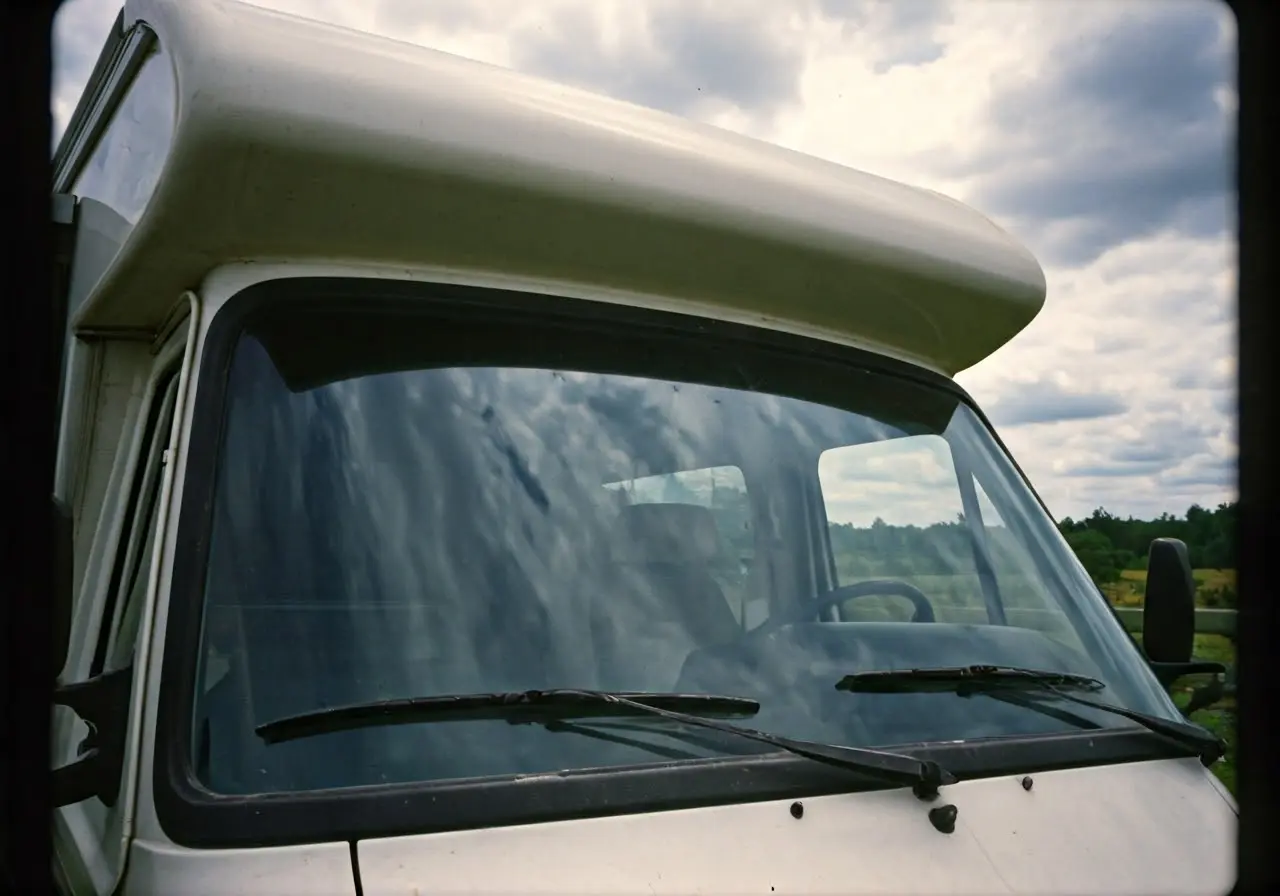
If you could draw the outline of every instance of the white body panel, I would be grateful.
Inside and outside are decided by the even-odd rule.
[[[794,818],[791,800],[358,842],[361,891],[368,896],[418,896],[422,894],[735,894],[761,892],[820,894],[1184,894],[1215,896],[1229,892],[1235,880],[1235,810],[1196,760],[1168,760],[1035,774],[1030,792],[1009,776],[947,786],[938,802],[925,804],[904,790],[802,799],[803,816]],[[124,896],[227,896],[251,892],[335,894],[355,893],[347,844],[200,853],[141,840],[134,844]],[[941,834],[927,820],[930,807],[948,804],[959,808],[954,834]]]
[[[344,842],[269,849],[250,849],[207,851],[184,849],[169,844],[139,840],[134,843],[129,860],[129,871],[119,896],[277,896],[352,896],[356,893],[350,846]]]
[[[359,842],[360,875],[365,896],[477,893],[735,894],[747,893],[866,894],[1198,894],[1218,896],[1231,890],[1235,877],[1234,814],[1196,760],[1174,760],[1036,774],[1030,792],[1009,776],[946,786],[936,804],[925,804],[905,790],[803,799],[804,813],[797,821],[790,812],[791,800],[526,827]],[[939,833],[927,819],[930,806],[947,804],[959,808],[954,834]]]
[[[188,338],[194,317],[183,320],[164,346],[151,353],[144,344],[115,345],[121,378],[108,377],[98,394],[99,412],[88,438],[75,446],[76,462],[89,464],[102,459],[86,457],[90,447],[101,453],[93,437],[113,433],[124,424],[123,445],[116,447],[111,470],[100,470],[101,496],[78,506],[100,508],[98,515],[77,519],[77,556],[89,555],[74,579],[79,583],[67,660],[62,675],[63,682],[82,682],[96,674],[92,667],[100,640],[118,621],[120,598],[116,601],[116,613],[109,612],[113,568],[131,536],[124,526],[133,483],[146,461],[143,442],[150,405],[158,399],[158,379],[164,371],[177,371],[181,395],[188,384],[194,345]],[[143,713],[135,710],[129,715],[120,790],[113,807],[94,798],[57,809],[53,815],[53,839],[61,874],[76,893],[112,892],[123,870],[136,814],[136,781],[141,757],[152,741],[151,730],[142,728]],[[149,563],[140,563],[138,574],[146,581],[139,617],[131,706],[143,707],[147,685],[147,653],[155,602],[160,591],[158,578],[168,565],[172,544],[161,540]],[[90,728],[68,708],[54,707],[53,764],[57,766],[73,763]],[[160,525],[164,525],[165,509],[177,506],[170,500],[175,464],[166,462],[160,475]],[[173,425],[162,434],[166,440],[177,437],[185,426],[184,403],[179,396]],[[135,550],[144,550],[140,539]]]

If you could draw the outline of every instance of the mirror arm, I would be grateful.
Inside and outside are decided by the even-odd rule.
[[[94,797],[101,797],[105,776],[103,772],[105,761],[100,747],[92,747],[73,763],[54,770],[52,779],[53,805],[56,808],[75,804]]]
[[[52,518],[55,560],[53,575],[52,609],[53,613],[53,674],[56,682],[67,660],[70,637],[73,598],[74,546],[74,524],[71,511],[67,504],[54,496],[52,500]]]
[[[1223,664],[1215,662],[1194,660],[1186,662],[1163,662],[1149,661],[1149,665],[1152,669],[1161,685],[1167,689],[1179,679],[1188,675],[1210,673],[1225,674],[1227,670]]]
[[[60,686],[54,693],[54,704],[70,708],[89,726],[90,732],[79,747],[80,755],[74,762],[53,770],[54,807],[58,807],[97,797],[108,807],[114,806],[118,793],[125,748],[127,712],[132,691],[133,671],[131,664],[121,669],[105,673],[87,681]]]
[[[1228,671],[1225,665],[1216,662],[1192,660],[1180,663],[1165,663],[1153,662],[1149,663],[1161,684],[1166,690],[1170,690],[1175,682],[1187,675],[1210,673],[1216,677],[1207,684],[1194,690],[1187,705],[1182,711],[1183,716],[1188,719],[1197,711],[1208,707],[1220,701],[1226,693],[1221,678],[1217,677],[1224,674]]]

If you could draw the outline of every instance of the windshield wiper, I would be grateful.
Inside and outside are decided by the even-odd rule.
[[[266,743],[271,744],[339,731],[387,725],[419,723],[423,721],[502,720],[513,723],[536,722],[548,719],[578,719],[642,714],[654,712],[696,713],[700,716],[749,718],[759,713],[760,705],[756,700],[734,696],[641,692],[611,692],[571,689],[444,695],[392,699],[320,709],[272,721],[256,727],[255,731]]]
[[[1022,706],[1061,718],[1051,707],[1039,705],[1037,699],[1059,699],[1111,713],[1131,720],[1183,749],[1190,749],[1207,767],[1225,754],[1225,742],[1194,725],[1165,719],[1080,695],[1079,691],[1097,692],[1107,686],[1097,679],[1075,674],[991,665],[966,666],[861,672],[847,675],[836,684],[836,689],[850,692],[879,694],[949,692],[964,697],[979,694]]]
[[[550,722],[608,716],[654,716],[759,742],[809,759],[874,777],[888,783],[910,786],[920,799],[934,799],[940,786],[956,782],[955,777],[935,762],[886,751],[804,741],[771,734],[717,720],[714,716],[749,717],[759,713],[759,702],[746,698],[716,695],[605,691],[576,689],[557,689],[462,695],[446,695],[386,700],[318,710],[265,723],[254,730],[268,744],[358,728],[432,721],[500,719],[513,723]]]
[[[838,690],[865,693],[896,693],[949,692],[965,696],[965,691],[988,690],[993,687],[1035,688],[1058,687],[1094,691],[1103,689],[1106,685],[1097,679],[1081,675],[1004,666],[982,665],[869,671],[847,675],[835,685]]]

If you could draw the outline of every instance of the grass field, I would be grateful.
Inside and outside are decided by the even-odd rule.
[[[1223,591],[1235,592],[1236,584],[1236,574],[1234,570],[1201,569],[1193,571],[1197,586],[1197,604],[1206,607],[1220,606]],[[1102,586],[1102,591],[1112,603],[1118,606],[1131,607],[1141,606],[1146,584],[1146,570],[1123,570],[1119,581]]]

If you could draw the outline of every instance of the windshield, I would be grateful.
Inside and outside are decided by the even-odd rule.
[[[291,306],[250,316],[231,353],[212,513],[193,723],[193,763],[202,785],[217,793],[248,794],[628,766],[662,761],[656,748],[679,746],[683,757],[728,757],[772,748],[708,733],[676,741],[680,725],[661,718],[588,719],[567,727],[517,723],[489,716],[370,726],[268,744],[254,728],[318,709],[402,698],[560,688],[721,695],[759,701],[750,727],[779,736],[864,748],[1129,726],[1129,720],[1077,706],[1066,719],[990,699],[943,693],[850,693],[835,686],[857,671],[985,664],[1079,674],[1104,683],[1098,699],[1167,718],[1180,718],[1035,499],[975,413],[953,391],[862,367],[731,344],[692,352],[639,334],[612,344],[571,336],[533,340],[526,328],[447,321],[410,308],[370,306]],[[625,730],[626,738],[582,736],[575,728]]]

